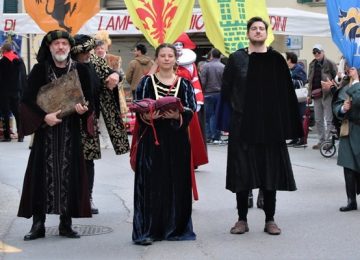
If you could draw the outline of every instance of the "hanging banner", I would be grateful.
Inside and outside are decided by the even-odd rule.
[[[77,33],[82,26],[92,17],[100,11],[100,0],[88,0],[84,1],[76,0],[34,0],[24,0],[25,10],[44,32],[48,32],[52,30],[65,30],[73,35]]]
[[[329,21],[333,41],[338,47],[346,59],[350,66],[360,68],[360,25],[359,27],[360,19],[360,0],[349,0],[345,1],[339,0],[333,0],[331,1],[326,1]]]
[[[156,48],[160,44],[165,42],[172,43],[178,38],[180,34],[186,31],[189,27],[192,15],[191,11],[193,8],[195,0],[189,0],[185,1],[181,0],[124,0],[132,21],[137,28],[142,32],[149,43]]]
[[[331,37],[328,18],[326,14],[304,11],[288,8],[268,8],[270,23],[274,34],[289,35],[296,35],[322,37]],[[141,33],[134,25],[127,10],[102,10],[92,18],[80,29],[79,33],[92,35],[99,30],[107,30],[110,35],[140,35]],[[45,34],[27,13],[14,13],[12,14],[3,14],[0,18],[0,30],[7,31],[12,31],[17,34]],[[190,24],[186,32],[189,33],[204,33],[205,29],[202,12],[199,8],[194,8],[192,14]]]
[[[269,16],[268,15],[265,0],[230,0],[226,1],[220,0],[199,0],[200,6],[202,11],[206,34],[211,43],[225,55],[227,56],[238,49],[243,48],[248,46],[247,31],[246,25],[248,20],[252,17],[257,16],[261,17],[270,24]],[[270,45],[274,38],[271,28],[269,25],[267,43],[265,44]]]

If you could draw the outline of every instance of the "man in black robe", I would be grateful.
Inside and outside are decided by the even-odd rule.
[[[129,152],[129,144],[126,129],[120,116],[120,108],[117,85],[120,80],[120,74],[109,67],[106,60],[89,52],[94,49],[96,44],[94,39],[88,35],[78,34],[74,36],[75,44],[71,51],[72,58],[78,62],[86,66],[90,70],[91,81],[93,84],[92,89],[95,106],[95,112],[91,122],[96,130],[98,127],[98,122],[101,110],[104,117],[105,125],[113,145],[114,152],[119,155]],[[89,191],[92,215],[100,213],[93,201],[93,192],[95,168],[94,160],[101,158],[101,153],[99,135],[99,131],[95,130],[93,135],[89,135],[87,131],[81,131],[87,174],[89,183]]]
[[[90,203],[88,191],[88,185],[81,142],[80,129],[81,118],[86,119],[93,110],[91,91],[86,87],[91,85],[89,70],[81,64],[74,62],[70,57],[70,49],[74,44],[74,39],[65,31],[56,30],[47,33],[43,39],[37,58],[38,62],[31,71],[28,78],[28,85],[24,92],[21,105],[24,118],[22,126],[25,134],[35,133],[34,139],[25,175],[18,216],[28,218],[33,217],[33,224],[29,233],[25,235],[24,240],[32,240],[45,236],[45,214],[60,214],[59,235],[71,238],[80,238],[79,234],[72,229],[72,217],[91,217]],[[77,69],[82,89],[89,105],[79,103],[75,105],[76,112],[60,119],[58,116],[61,110],[47,113],[38,106],[36,100],[40,88],[50,82],[75,69]]]
[[[264,231],[272,235],[277,235],[282,232],[274,221],[277,190],[295,191],[296,187],[286,143],[286,139],[302,137],[302,129],[301,122],[297,107],[297,101],[290,74],[285,59],[275,50],[266,47],[265,42],[267,35],[268,24],[261,17],[254,17],[247,22],[247,36],[249,40],[249,47],[235,52],[230,56],[223,75],[222,98],[232,106],[229,135],[227,167],[226,188],[236,194],[239,219],[229,231],[233,234],[242,234],[249,231],[247,222],[248,204],[248,194],[251,189],[260,188],[264,194],[264,204],[263,209],[266,215]]]

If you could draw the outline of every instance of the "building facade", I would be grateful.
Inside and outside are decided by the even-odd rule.
[[[136,35],[115,35],[111,36],[113,42],[110,51],[113,54],[122,56],[123,64],[123,69],[126,70],[129,62],[133,57],[132,51],[137,43],[145,43],[148,47],[148,56],[154,57],[154,49],[147,43],[145,38],[140,34]],[[299,36],[296,40],[301,41],[301,46],[297,49],[290,49],[299,55],[300,59],[304,60],[308,64],[313,59],[312,50],[312,46],[317,43],[322,44],[328,57],[336,62],[340,59],[341,54],[335,45],[332,41],[331,37],[303,37]],[[28,34],[24,37],[22,49],[22,56],[30,69],[35,62],[36,53],[40,45],[42,35],[37,36]],[[286,0],[286,7],[300,10],[326,14],[325,0]],[[198,32],[189,34],[191,39],[197,44],[197,49],[195,50],[198,55],[198,59],[203,59],[203,57],[212,47],[204,32]],[[23,0],[3,0],[4,12],[9,13],[20,12],[24,12],[23,7]],[[100,0],[101,9],[106,10],[126,10],[124,0]],[[272,44],[273,47],[283,53],[289,50],[287,44],[287,36],[275,34],[275,40]],[[268,7],[277,8],[284,8],[284,0],[266,0]],[[198,0],[195,0],[195,8],[200,8]]]
[[[302,40],[302,48],[296,49],[288,49],[287,43],[287,36],[281,35],[275,35],[275,39],[272,45],[274,48],[283,53],[287,51],[293,51],[297,53],[300,59],[309,64],[313,58],[312,50],[312,46],[318,43],[322,44],[328,57],[336,62],[340,59],[341,54],[336,46],[332,41],[331,37],[305,37],[300,36],[297,38]],[[121,55],[123,59],[123,66],[126,70],[127,63],[132,59],[132,50],[137,43],[141,42],[146,44],[145,38],[139,35],[135,36],[112,36],[113,44],[111,51],[114,54]],[[286,0],[286,7],[304,11],[326,14],[327,13],[325,0]],[[191,38],[197,45],[196,53],[198,54],[198,59],[205,55],[210,50],[212,46],[204,33],[194,33],[189,34]],[[120,9],[127,9],[123,0],[102,0],[101,3],[103,9],[113,10]],[[268,7],[280,8],[284,8],[284,0],[266,0]],[[153,56],[153,48],[149,46],[149,56]],[[198,0],[195,0],[195,8],[200,8]]]

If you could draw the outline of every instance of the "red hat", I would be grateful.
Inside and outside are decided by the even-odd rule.
[[[179,42],[183,43],[184,46],[183,47],[187,49],[194,49],[196,48],[196,44],[192,41],[186,33],[182,33],[179,37],[174,43]]]

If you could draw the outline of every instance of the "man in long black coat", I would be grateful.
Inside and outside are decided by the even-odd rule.
[[[26,71],[25,66],[21,58],[12,50],[12,46],[10,42],[5,42],[1,48],[2,54],[3,56],[0,60],[0,112],[3,118],[4,139],[2,140],[7,142],[11,141],[10,130],[10,126],[9,117],[11,112],[14,116],[16,121],[17,130],[20,128],[19,111],[19,103],[23,86],[22,85],[25,79],[26,75]],[[23,136],[18,132],[18,141],[21,142],[23,141]]]
[[[236,194],[239,219],[230,232],[234,234],[242,234],[250,230],[247,223],[248,201],[248,194],[251,189],[260,188],[264,194],[264,211],[266,216],[264,231],[275,236],[282,232],[274,221],[277,190],[295,191],[296,186],[285,140],[302,137],[302,129],[301,122],[297,107],[297,101],[290,75],[285,59],[278,52],[266,47],[265,42],[267,35],[268,24],[259,17],[254,17],[247,22],[247,34],[249,41],[249,47],[237,51],[230,55],[228,62],[224,70],[222,92],[222,98],[231,104],[232,112],[230,123],[227,167],[226,188]]]
[[[35,136],[30,155],[25,175],[18,216],[28,218],[33,217],[33,224],[29,233],[25,235],[24,240],[32,240],[45,236],[45,214],[60,214],[59,235],[71,238],[79,238],[79,234],[72,229],[72,217],[91,217],[90,201],[88,190],[88,185],[80,133],[81,117],[85,123],[87,118],[93,110],[93,98],[91,92],[91,84],[89,71],[84,65],[74,62],[70,57],[70,49],[74,44],[74,40],[67,32],[57,30],[47,33],[43,39],[37,58],[38,62],[31,71],[28,78],[28,85],[24,92],[21,105],[24,118],[22,128],[27,133],[35,132]],[[47,113],[38,106],[36,101],[39,90],[48,83],[75,69],[77,70],[84,95],[89,105],[79,103],[75,105],[76,112],[62,118],[57,118],[61,110]]]

